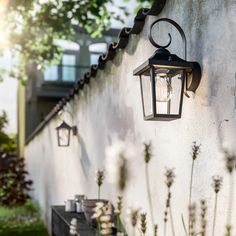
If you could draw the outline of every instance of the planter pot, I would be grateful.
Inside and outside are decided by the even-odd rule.
[[[82,205],[85,217],[88,224],[94,227],[96,227],[96,219],[92,219],[91,217],[93,216],[94,212],[94,210],[92,210],[96,207],[96,203],[101,202],[102,202],[106,204],[108,203],[108,200],[100,199],[101,200],[97,199],[86,199],[82,201]]]
[[[76,208],[76,204],[75,200],[69,200],[69,199],[65,201],[65,211],[68,212],[75,212]]]

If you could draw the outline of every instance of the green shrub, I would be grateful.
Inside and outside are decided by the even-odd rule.
[[[24,205],[20,206],[8,207],[4,206],[0,206],[0,222],[2,218],[3,219],[9,220],[15,217],[15,216],[28,215],[38,215],[39,209],[39,207],[30,199],[28,199]]]
[[[16,236],[20,235],[25,236],[48,236],[48,234],[43,224],[40,220],[37,221],[32,223],[24,224],[9,223],[5,222],[0,222],[0,235],[3,236]]]
[[[29,187],[32,185],[32,181],[26,179],[28,172],[25,171],[25,168],[24,159],[10,154],[0,153],[0,205],[11,206],[17,205],[21,205],[26,203],[27,199],[29,199],[28,191],[32,188]]]

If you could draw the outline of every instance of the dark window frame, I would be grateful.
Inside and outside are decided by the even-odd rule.
[[[62,57],[59,64],[55,65],[52,65],[57,67],[57,80],[49,80],[45,79],[45,75],[43,72],[43,81],[46,82],[59,82],[64,83],[73,82],[77,80],[79,76],[79,73],[78,68],[82,67],[80,66],[79,65],[79,56],[80,50],[74,51],[76,50],[66,50],[62,52]],[[75,68],[75,80],[63,80],[63,67],[67,66],[65,67],[71,67]],[[63,55],[74,55],[75,57],[75,65],[73,66],[71,65],[63,64]]]

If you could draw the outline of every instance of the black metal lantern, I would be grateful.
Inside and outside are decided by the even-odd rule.
[[[70,144],[70,140],[71,132],[72,130],[73,135],[77,135],[77,127],[75,126],[72,127],[69,125],[64,121],[56,128],[57,132],[58,146],[61,147],[68,147]]]
[[[140,75],[140,82],[142,102],[144,119],[147,120],[172,120],[181,118],[184,89],[186,85],[186,90],[195,92],[201,80],[201,68],[198,62],[188,62],[186,59],[186,37],[181,27],[173,20],[166,18],[162,18],[154,21],[150,28],[149,40],[157,49],[152,57],[151,57],[139,67],[134,70],[133,75]],[[185,59],[181,59],[176,55],[171,53],[166,49],[171,43],[172,39],[170,34],[168,34],[170,39],[167,45],[163,46],[158,45],[153,39],[151,32],[154,25],[160,21],[164,21],[174,25],[181,35],[184,45],[184,55]]]

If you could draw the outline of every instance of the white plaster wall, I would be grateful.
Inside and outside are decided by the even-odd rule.
[[[157,17],[148,17],[143,32],[138,36],[132,36],[128,46],[124,51],[120,51],[113,62],[109,62],[104,71],[100,71],[85,89],[68,105],[68,109],[74,113],[73,123],[70,116],[65,116],[66,122],[77,125],[79,130],[79,137],[73,137],[70,147],[66,148],[58,148],[56,141],[56,134],[55,127],[59,124],[59,120],[54,119],[26,146],[26,154],[27,166],[34,183],[33,197],[39,202],[45,220],[50,228],[50,205],[63,204],[64,199],[73,198],[74,194],[83,193],[92,198],[97,197],[97,190],[94,178],[95,169],[104,167],[105,151],[106,146],[111,145],[117,137],[125,141],[130,141],[139,149],[143,140],[152,140],[154,153],[150,166],[150,171],[155,220],[159,225],[161,236],[163,231],[163,218],[166,195],[166,191],[163,175],[166,167],[174,167],[177,176],[173,188],[172,200],[176,231],[176,235],[184,235],[181,218],[181,213],[187,218],[188,189],[191,163],[190,155],[192,142],[196,141],[202,144],[200,157],[196,162],[193,189],[193,200],[199,204],[200,199],[205,198],[208,203],[208,230],[211,234],[213,203],[214,194],[211,185],[211,176],[217,174],[224,175],[224,185],[219,197],[219,204],[216,235],[223,235],[226,218],[228,191],[228,178],[225,170],[222,152],[222,144],[226,145],[231,151],[236,151],[235,143],[236,139],[236,119],[235,115],[236,107],[235,89],[236,81],[235,75],[236,71],[236,2],[232,0],[223,1],[219,0],[184,1],[176,0],[169,0],[159,17],[168,17],[178,22],[185,32],[188,42],[188,60],[198,61],[203,69],[202,81],[196,93],[191,95],[190,99],[184,97],[182,118],[171,122],[151,122],[143,121],[140,93],[139,79],[132,76],[133,70],[154,53],[154,49],[147,39],[149,26]],[[141,206],[143,210],[149,213],[147,197],[145,190],[144,165],[142,157],[138,155],[132,164],[131,173],[132,178],[125,194],[125,207],[132,206]],[[102,191],[102,197],[115,201],[117,194],[115,188],[105,181]],[[173,41],[170,50],[179,55],[183,52],[180,37],[172,30]],[[169,31],[160,26],[158,38],[164,42]],[[235,223],[236,217],[236,208],[232,209]],[[167,235],[172,235],[169,228]],[[232,230],[236,233],[235,225]],[[150,231],[147,235],[153,235]]]

